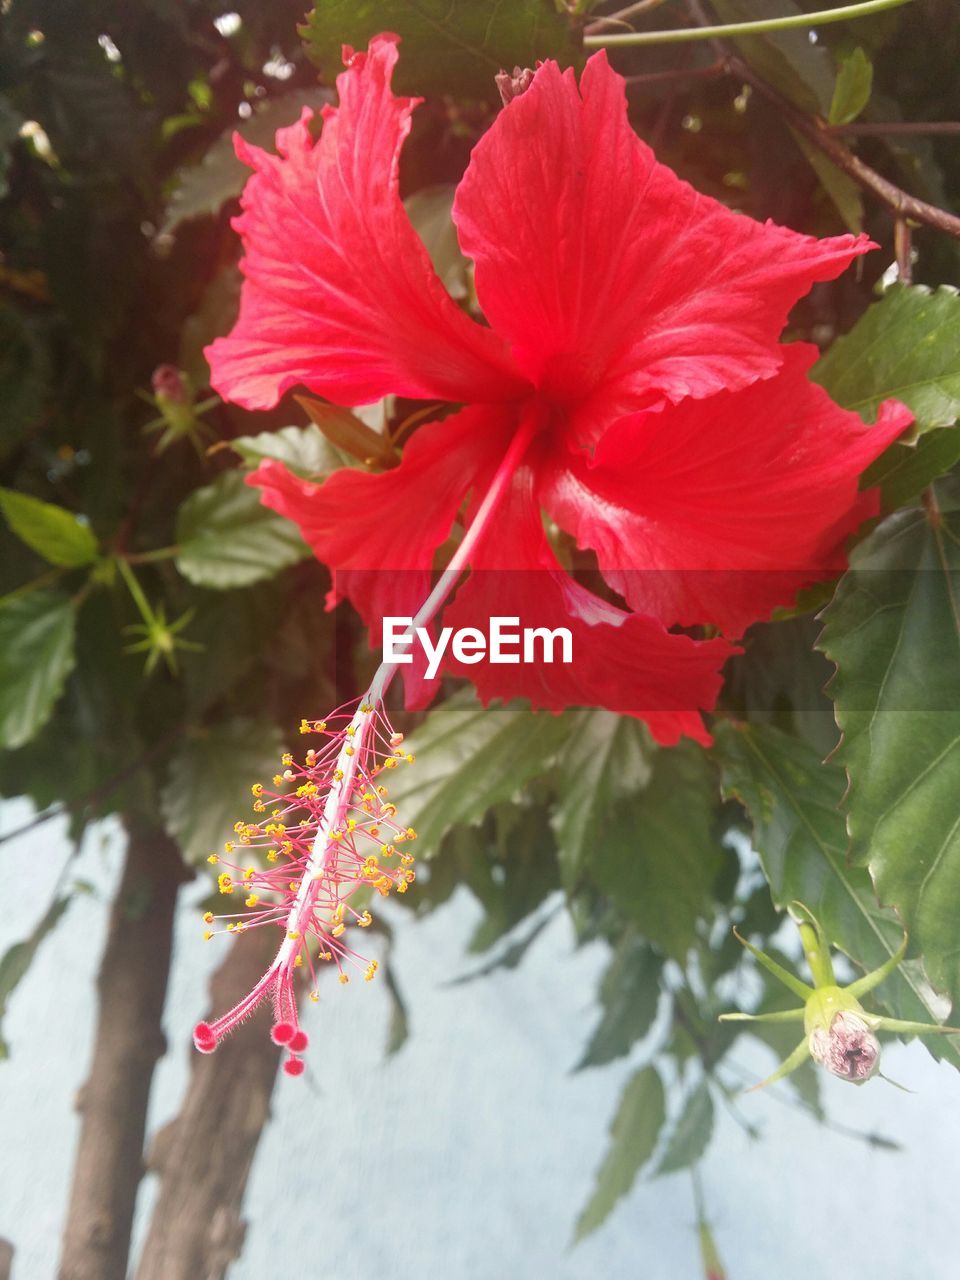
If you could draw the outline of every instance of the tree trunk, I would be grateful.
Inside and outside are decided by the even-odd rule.
[[[240,1255],[245,1232],[241,1209],[248,1175],[268,1113],[281,1051],[269,1038],[267,1018],[254,1015],[208,1056],[194,1054],[189,1089],[180,1115],[159,1133],[148,1156],[148,1167],[161,1173],[160,1190],[135,1280],[223,1280],[230,1263]],[[250,989],[263,973],[276,951],[276,931],[262,927],[236,941],[210,982],[211,1005],[217,1012],[230,1007]]]
[[[98,979],[99,1003],[91,1074],[76,1099],[82,1119],[58,1280],[119,1280],[126,1275],[132,1222],[138,1186],[142,1175],[145,1120],[154,1066],[166,1048],[161,1023],[170,963],[174,912],[178,888],[187,876],[176,845],[160,828],[137,817],[128,817],[126,858],[121,882],[112,906],[109,930]]]

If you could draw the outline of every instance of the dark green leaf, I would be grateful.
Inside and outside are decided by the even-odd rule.
[[[713,1132],[714,1118],[714,1106],[708,1086],[703,1081],[687,1098],[682,1111],[670,1135],[666,1149],[655,1170],[655,1175],[659,1176],[690,1168],[700,1160],[706,1150]]]
[[[649,782],[611,807],[595,827],[592,854],[586,868],[597,884],[617,902],[619,908],[661,951],[682,963],[696,936],[696,924],[708,907],[711,886],[719,865],[719,854],[711,833],[716,801],[716,786],[702,749],[689,742],[656,753]]]
[[[960,626],[960,514],[916,511],[893,515],[863,544],[825,614],[821,647],[838,668],[830,688],[843,737],[839,756],[851,779],[846,805],[853,863],[870,869],[880,900],[895,907],[922,952],[930,982],[956,1000],[960,997],[960,952],[957,947],[957,905],[960,900]]]
[[[841,807],[847,781],[843,770],[834,764],[823,764],[813,748],[769,726],[734,725],[728,721],[715,727],[714,757],[720,765],[724,795],[741,801],[752,819],[754,841],[775,903],[784,910],[791,901],[799,900],[815,913],[830,943],[845,952],[863,970],[873,969],[894,953],[902,939],[902,927],[891,910],[879,908],[867,870],[847,865],[847,832]],[[933,1010],[925,984],[905,965],[876,993],[898,1017],[927,1021]],[[941,1048],[957,1063],[960,1055],[946,1045]]]
[[[831,56],[825,46],[811,43],[805,30],[796,29],[735,37],[735,42],[746,60],[756,72],[801,108],[826,117],[834,90],[835,73]],[[797,15],[803,11],[793,0],[710,0],[720,22],[731,23]]]
[[[0,745],[9,748],[19,747],[28,742],[47,720],[74,664],[75,609],[70,599],[56,592],[35,590],[0,602]]]
[[[223,474],[212,484],[193,492],[179,510],[176,523],[177,567],[184,576],[196,585],[218,589],[246,586],[271,577],[309,554],[294,524],[261,505],[259,491],[245,484],[242,472],[231,471]]]
[[[838,73],[829,112],[829,124],[836,125],[849,123],[859,116],[869,102],[873,80],[873,65],[862,48],[857,47],[843,60]]]
[[[28,971],[38,949],[47,936],[52,932],[69,905],[71,898],[57,896],[52,902],[29,936],[24,940],[11,946],[0,958],[0,1028],[8,1000],[19,983]],[[9,1048],[0,1031],[0,1061],[9,1057]]]
[[[663,1085],[655,1068],[648,1066],[637,1072],[628,1083],[621,1098],[611,1129],[611,1142],[604,1160],[598,1172],[594,1192],[577,1220],[574,1240],[580,1240],[601,1226],[621,1198],[629,1192],[640,1170],[653,1154],[665,1117],[665,1105]]]
[[[178,842],[184,861],[199,865],[211,854],[221,851],[237,820],[247,819],[251,806],[251,786],[276,771],[283,747],[278,731],[270,721],[233,719],[208,730],[198,729],[182,742],[171,762],[168,779],[160,798],[167,831]]]
[[[649,783],[652,771],[652,759],[656,751],[645,728],[633,718],[617,716],[605,710],[584,710],[568,713],[570,728],[569,739],[557,762],[557,799],[552,820],[557,839],[560,863],[564,881],[569,886],[576,885],[597,842],[597,831],[619,802],[635,794]]]
[[[307,43],[308,52],[329,84],[342,69],[341,49],[344,42],[363,50],[372,36],[390,30],[403,39],[395,80],[396,92],[407,94],[451,94],[493,100],[498,97],[493,78],[501,70],[521,66],[535,67],[539,59],[555,58],[563,65],[579,65],[583,56],[570,24],[550,0],[316,0],[301,33]]]
[[[98,556],[97,541],[90,527],[67,510],[25,494],[0,487],[0,508],[12,531],[49,563],[65,567],[80,567],[91,564]]]
[[[861,189],[856,182],[840,169],[820,150],[816,147],[800,132],[791,128],[791,134],[796,144],[816,174],[821,184],[837,210],[845,226],[854,234],[860,234],[863,229],[863,199]]]
[[[432,712],[406,745],[416,758],[413,766],[402,769],[390,787],[391,799],[397,803],[403,821],[417,828],[425,858],[435,855],[445,832],[456,823],[477,824],[492,805],[515,798],[524,788],[528,780],[547,771],[570,730],[564,718],[545,713],[533,713],[522,704],[484,708],[471,697],[457,696]]]
[[[324,104],[330,102],[330,92],[318,88],[296,90],[268,101],[258,108],[249,120],[229,129],[207,150],[199,163],[180,171],[167,206],[162,232],[170,233],[185,221],[199,216],[216,214],[227,200],[239,195],[251,171],[235,154],[233,138],[236,132],[251,144],[273,151],[276,131],[295,122],[305,106],[318,111]]]
[[[599,992],[603,1013],[578,1064],[576,1069],[603,1065],[629,1052],[630,1048],[650,1030],[657,1013],[660,990],[661,961],[644,941],[630,930],[622,936],[602,980]]]

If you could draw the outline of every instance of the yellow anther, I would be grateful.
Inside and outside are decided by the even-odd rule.
[[[344,973],[340,973],[338,980],[341,985],[345,985],[349,983],[349,979],[348,975]]]
[[[417,838],[417,834],[416,830],[411,827],[407,827],[405,832],[407,839],[411,840],[415,840]]]
[[[365,703],[360,706],[360,711],[365,714],[369,714],[373,710],[373,706],[369,703]]]
[[[316,732],[323,732],[327,729],[327,724],[325,720],[314,721],[314,728]]]
[[[219,890],[221,894],[231,894],[233,887],[233,883],[231,877],[227,872],[219,874],[218,881]]]
[[[276,862],[278,855],[275,850],[269,850],[266,854],[266,860],[271,863]]]
[[[265,811],[266,807],[265,803],[261,800],[256,800],[252,807],[255,812],[259,813]]]
[[[383,810],[383,814],[389,817],[395,816],[397,812],[396,805],[391,803],[384,806]]]
[[[215,934],[211,931],[208,930],[203,933],[203,939],[208,942]]]
[[[406,753],[405,759],[408,764],[413,764],[415,761],[415,755],[411,753]]]
[[[234,852],[235,848],[235,843],[232,841],[227,841],[224,845],[224,852],[229,854]]]
[[[415,860],[413,855],[406,853],[401,856],[400,862],[404,866],[410,866],[414,864]]]
[[[309,997],[311,1001],[315,1003],[319,1001],[319,991],[314,990],[309,993]]]
[[[396,890],[400,895],[406,892],[408,888],[406,881],[399,881],[396,886]]]
[[[365,972],[364,979],[367,982],[372,981],[378,969],[378,962],[374,960],[370,962]]]
[[[355,736],[355,727],[351,725],[346,728],[344,735],[351,738]]]
[[[300,734],[305,735],[311,733],[311,727],[309,723],[306,719],[301,719],[299,730]]]
[[[218,864],[220,860],[218,854],[210,854],[207,859],[208,863],[214,865]]]
[[[289,881],[289,887],[290,891],[296,893],[300,886],[300,881]]]
[[[229,934],[230,933],[234,932],[235,928],[235,924],[233,922],[227,923],[226,930]]]
[[[237,921],[234,927],[234,932],[238,933],[244,930],[245,926],[243,921]]]
[[[284,753],[281,758],[281,764],[285,766],[291,766],[293,763],[293,755],[290,753]]]
[[[379,826],[376,824],[372,824],[368,829],[370,835],[376,838],[379,834]]]
[[[410,883],[414,882],[416,878],[416,872],[411,869],[407,869],[404,874],[407,882]]]
[[[349,818],[347,824],[347,829],[348,833],[352,833],[356,829],[357,825],[357,819]]]
[[[294,967],[302,967],[303,961],[302,955],[298,953],[294,960]]]
[[[318,952],[318,959],[325,961],[331,961],[333,957],[332,952],[328,950]]]
[[[245,901],[245,906],[249,908],[256,906],[259,901],[259,896],[255,894],[250,894]]]
[[[279,786],[283,784],[284,779],[281,774],[274,775],[272,780],[275,786]]]
[[[342,770],[336,768],[332,775],[333,780],[338,781],[342,780],[344,775]]]
[[[337,842],[342,841],[343,837],[343,832],[339,830],[335,830],[330,832],[329,840]]]
[[[251,793],[256,799],[263,795],[263,785],[259,783],[256,783],[251,786]]]
[[[203,921],[207,924],[213,923],[214,917],[213,913],[210,911],[208,911],[203,914]]]
[[[373,869],[379,867],[378,859],[373,855],[369,855],[364,860],[364,866]]]
[[[244,871],[243,878],[246,881],[253,879],[256,874],[256,867],[250,866]]]
[[[336,907],[331,916],[331,920],[335,923],[339,923],[343,921],[345,912],[345,905],[342,903]]]
[[[287,932],[287,938],[292,941],[297,941],[300,937],[300,932],[293,930]]]
[[[355,750],[353,746],[348,745],[344,749],[344,754],[349,757],[355,755]]]
[[[315,766],[317,758],[317,752],[313,749],[311,749],[306,752],[305,759],[305,764],[311,768]]]
[[[372,924],[373,918],[371,914],[368,910],[365,910],[358,918],[356,922],[359,927],[364,928],[369,926]]]
[[[331,931],[332,937],[339,938],[344,933],[346,928],[345,924],[341,923],[335,926]]]

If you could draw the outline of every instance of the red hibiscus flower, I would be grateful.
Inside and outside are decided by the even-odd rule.
[[[833,278],[872,244],[864,237],[813,238],[744,217],[697,193],[659,163],[628,125],[622,80],[599,52],[579,80],[547,61],[476,146],[452,211],[463,252],[474,260],[477,297],[490,328],[473,321],[444,291],[398,197],[398,157],[416,101],[392,95],[397,38],[383,34],[363,54],[347,50],[338,109],[325,108],[319,141],[311,136],[311,113],[277,135],[278,157],[237,141],[238,154],[255,170],[243,196],[244,285],[238,324],[208,350],[215,387],[227,398],[252,409],[272,407],[287,389],[300,384],[339,404],[363,404],[391,394],[467,405],[415,432],[397,469],[378,475],[345,468],[317,487],[269,461],[251,476],[268,505],[292,518],[335,579],[330,603],[349,597],[379,642],[382,617],[413,615],[428,591],[435,558],[462,512],[469,528],[506,454],[516,460],[500,505],[471,549],[469,577],[443,615],[445,625],[482,627],[492,615],[519,616],[525,626],[568,626],[574,638],[572,664],[495,666],[448,660],[445,667],[473,679],[482,697],[525,695],[537,706],[596,705],[644,717],[660,742],[706,737],[698,710],[714,705],[727,640],[695,641],[668,628],[710,623],[731,637],[794,597],[797,588],[842,566],[842,540],[877,508],[875,495],[858,493],[859,474],[910,422],[908,410],[891,402],[869,428],[806,380],[814,349],[777,344],[788,310],[816,281]],[[595,553],[600,570],[629,608],[621,609],[587,591],[561,569],[541,513]],[[435,690],[421,666],[403,668],[409,705],[423,705]]]

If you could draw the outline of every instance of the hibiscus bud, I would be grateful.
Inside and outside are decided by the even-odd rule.
[[[170,364],[161,364],[154,370],[151,380],[153,391],[158,400],[163,400],[175,404],[185,404],[188,399],[188,391],[181,372],[174,366]]]
[[[815,1061],[839,1078],[858,1083],[864,1082],[874,1075],[879,1067],[880,1046],[876,1037],[862,1018],[852,1011],[842,1010],[835,1015],[828,1030],[816,1026],[810,1035],[809,1042],[811,1055]]]
[[[495,82],[505,106],[528,89],[532,83],[535,73],[533,69],[515,66],[512,72],[502,71],[495,76]]]

